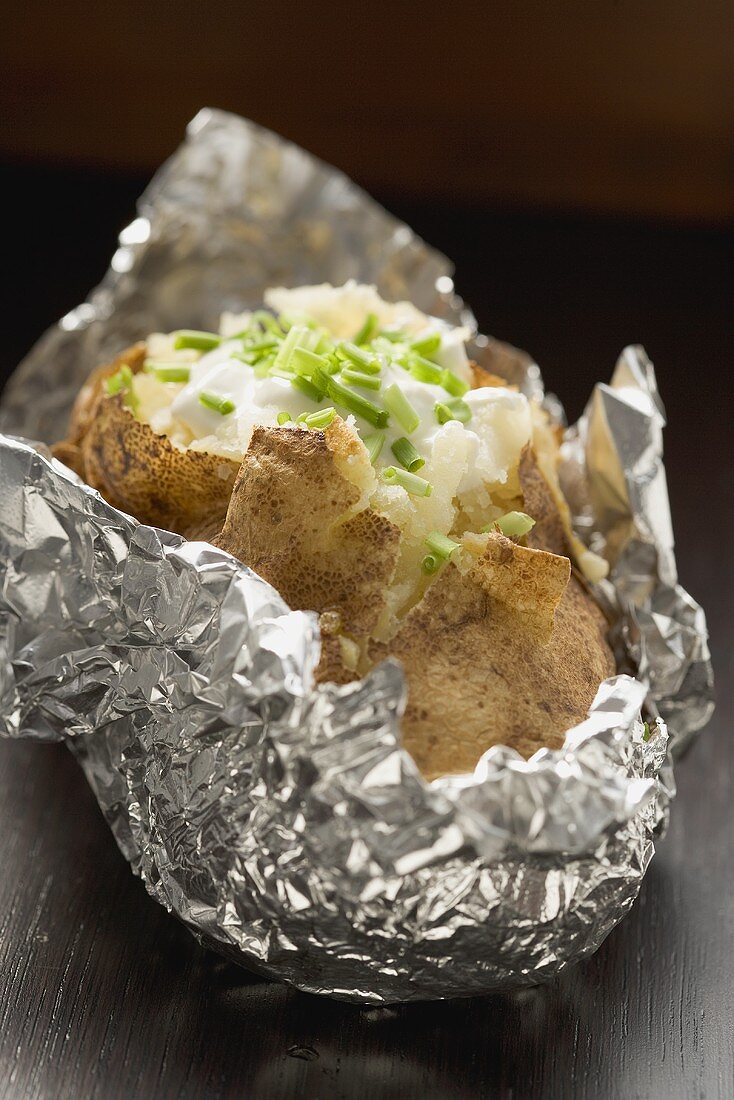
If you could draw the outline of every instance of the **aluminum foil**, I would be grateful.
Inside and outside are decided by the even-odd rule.
[[[651,365],[639,347],[624,351],[610,385],[597,385],[584,417],[565,435],[563,476],[582,539],[610,557],[612,572],[596,593],[611,615],[620,674],[602,684],[586,721],[570,731],[560,752],[540,751],[529,762],[505,747],[489,749],[472,774],[425,783],[399,740],[406,688],[400,668],[389,660],[356,685],[313,687],[320,642],[315,615],[290,610],[272,588],[226,553],[140,524],[111,507],[32,440],[51,441],[62,433],[70,402],[89,369],[152,330],[213,326],[221,310],[257,306],[267,285],[360,279],[448,318],[472,318],[453,292],[450,264],[333,169],[249,121],[205,110],[190,125],[186,141],[146,190],[100,288],[41,339],[6,388],[0,428],[0,527],[0,689],[4,735],[66,741],[77,756],[124,854],[151,893],[207,944],[251,968],[305,990],[361,1002],[384,1003],[466,995],[538,983],[594,951],[635,900],[674,791],[669,749],[685,742],[710,715],[712,688],[703,612],[677,583],[661,444],[664,415]],[[477,335],[474,356],[538,397],[543,393],[539,369],[523,352]]]

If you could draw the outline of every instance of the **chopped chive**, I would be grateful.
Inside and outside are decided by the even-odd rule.
[[[370,461],[373,465],[381,453],[385,440],[385,432],[378,431],[362,439],[368,451]]]
[[[230,357],[249,366],[253,366],[256,358],[255,354],[248,351],[236,352],[232,352]]]
[[[338,374],[343,365],[343,361],[338,358],[335,352],[328,353],[330,354],[325,355],[326,365],[323,369],[327,374],[332,375]]]
[[[156,371],[160,371],[167,367],[172,366],[178,367],[183,365],[189,372],[191,365],[190,363],[177,363],[173,360],[153,359],[147,359],[143,361],[143,370],[145,374],[155,374]]]
[[[333,421],[336,415],[336,410],[332,407],[326,407],[328,408],[304,415],[302,421],[309,429],[320,430],[327,428]]]
[[[246,345],[247,352],[256,353],[268,350],[278,345],[278,341],[273,337],[269,337]]]
[[[344,382],[350,383],[359,387],[376,391],[381,388],[381,380],[375,375],[365,374],[361,372],[344,367],[341,371],[341,377]]]
[[[274,336],[282,338],[285,335],[278,322],[272,314],[265,310],[256,310],[251,317],[251,323],[258,324],[264,329],[271,332]]]
[[[535,520],[523,512],[515,511],[511,511],[498,519],[482,528],[482,534],[497,529],[504,535],[511,538],[520,537],[528,533],[535,525]]]
[[[201,405],[224,416],[233,413],[236,407],[234,402],[229,398],[207,391],[202,391],[199,396],[199,401]]]
[[[108,394],[113,395],[123,392],[131,386],[133,377],[132,371],[128,364],[123,364],[115,373],[106,380],[105,386]]]
[[[450,399],[445,402],[438,402],[434,407],[436,417],[439,424],[444,424],[451,420],[456,420],[467,424],[471,419],[471,408],[463,399],[459,398]]]
[[[391,449],[395,457],[402,466],[411,473],[415,473],[425,465],[425,460],[418,452],[411,442],[406,437],[401,437],[392,444]]]
[[[175,367],[182,366],[181,362],[176,362],[172,360],[167,361],[163,360],[154,360],[149,358],[144,360],[143,365],[143,372],[153,374],[157,370],[161,368],[174,366]],[[183,363],[188,370],[191,364]]]
[[[316,403],[320,402],[324,396],[323,391],[319,389],[308,379],[301,375],[297,375],[290,378],[291,386]]]
[[[411,349],[422,356],[428,356],[439,349],[441,345],[441,335],[438,333],[432,333],[421,338],[412,341],[410,345]]]
[[[330,373],[319,365],[314,367],[311,376],[311,380],[316,387],[325,393],[331,376]]]
[[[307,330],[295,325],[287,334],[281,343],[276,354],[274,362],[275,367],[281,369],[288,369],[290,365],[290,359],[293,352],[298,344],[300,336]]]
[[[325,331],[320,330],[318,342],[315,345],[311,350],[312,350],[323,356],[328,356],[332,354],[336,348],[333,340],[329,338]]]
[[[442,381],[443,373],[442,369],[421,356],[415,355],[406,359],[406,365],[412,376],[418,381],[438,385],[442,385]]]
[[[273,377],[281,378],[288,381],[292,381],[296,376],[293,371],[276,366],[272,363],[267,370],[267,374]]]
[[[298,373],[307,376],[311,376],[315,368],[327,369],[329,364],[328,359],[309,350],[299,346],[294,349],[290,358],[290,367]]]
[[[286,411],[282,411],[277,414],[277,424],[281,426],[293,420],[290,413]]]
[[[389,416],[387,411],[365,397],[344,386],[331,376],[327,376],[327,392],[335,404],[342,407],[366,420],[375,427],[380,428],[386,427],[389,420]]]
[[[427,536],[425,543],[430,552],[441,560],[448,560],[455,551],[459,548],[460,544],[437,531],[434,531]]]
[[[428,554],[421,560],[421,567],[423,572],[429,575],[434,574],[439,569],[441,562],[434,554]]]
[[[152,372],[155,378],[161,382],[174,383],[184,383],[189,381],[191,369],[189,365],[161,365],[153,368]]]
[[[426,497],[430,496],[432,492],[432,486],[428,481],[417,475],[393,466],[388,466],[382,472],[383,479],[386,483],[399,485],[412,495]]]
[[[175,335],[174,348],[178,350],[186,348],[207,351],[218,347],[222,341],[222,337],[214,333],[194,330],[178,330]]]
[[[403,342],[407,340],[407,335],[403,330],[389,329],[381,329],[379,335],[384,338],[393,343]]]
[[[376,334],[379,328],[379,324],[377,316],[373,313],[368,313],[366,318],[362,326],[359,331],[355,336],[353,342],[356,346],[368,343]]]
[[[348,359],[363,372],[373,374],[379,373],[381,369],[381,364],[375,355],[367,352],[355,344],[348,341],[343,341],[337,345],[337,352],[344,358]]]
[[[470,389],[469,385],[456,375],[453,371],[446,369],[441,373],[441,384],[445,390],[455,397],[461,397]]]
[[[394,383],[384,391],[383,397],[386,407],[408,434],[412,434],[420,424],[420,417],[403,393],[399,386]]]

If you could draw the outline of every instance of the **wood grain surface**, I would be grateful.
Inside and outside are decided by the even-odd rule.
[[[314,1097],[377,1098],[613,1098],[659,1100],[734,1098],[734,760],[732,545],[734,539],[730,285],[731,237],[628,223],[481,214],[414,205],[396,210],[458,261],[458,283],[488,330],[529,347],[574,417],[595,378],[606,377],[623,342],[644,341],[656,363],[670,421],[666,441],[681,578],[708,609],[719,684],[717,717],[680,766],[670,832],[660,845],[636,906],[594,957],[547,986],[512,995],[380,1010],[360,1009],[301,994],[256,979],[204,950],[147,895],[122,858],[71,755],[63,747],[0,742],[0,1100],[102,1100]],[[116,231],[129,216],[141,181],[7,169],[2,177],[11,218],[2,293],[9,304],[3,366],[8,368],[53,317],[75,304],[104,268]]]

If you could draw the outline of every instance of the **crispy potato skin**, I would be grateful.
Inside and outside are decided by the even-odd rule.
[[[94,371],[79,394],[72,411],[68,439],[54,448],[54,455],[71,467],[112,505],[135,516],[141,522],[171,530],[190,538],[207,538],[219,531],[224,520],[239,463],[213,455],[177,448],[164,436],[154,433],[150,426],[137,420],[120,395],[108,396],[104,386],[106,379],[126,363],[134,373],[141,369],[146,353],[145,344],[138,344],[124,352],[112,363]]]
[[[405,669],[410,695],[403,723],[403,742],[428,780],[443,774],[472,771],[482,754],[495,743],[510,746],[527,758],[542,746],[560,748],[566,729],[584,718],[601,680],[614,672],[614,664],[605,642],[599,614],[576,579],[569,579],[569,559],[517,546],[497,533],[489,537],[486,554],[464,575],[453,565],[448,565],[427,592],[422,602],[409,613],[395,639],[383,652],[400,659]],[[507,600],[507,589],[521,584],[524,609]],[[554,593],[558,604],[549,607],[540,589]],[[528,568],[528,557],[539,559],[537,569]]]
[[[567,555],[567,548],[564,524],[551,488],[541,471],[533,447],[529,445],[522,450],[519,467],[519,478],[524,501],[523,506],[526,513],[534,518],[535,525],[526,537],[527,545],[537,549],[544,549],[558,555]]]
[[[384,604],[384,593],[394,574],[401,531],[383,516],[367,507],[355,511],[361,491],[338,471],[337,456],[345,457],[354,440],[339,428],[340,421],[335,421],[336,431],[318,432],[279,428],[256,427],[232,492],[232,497],[223,530],[214,543],[239,558],[275,587],[292,607],[338,613],[345,634],[366,637],[374,627]]]
[[[146,354],[146,343],[140,342],[123,351],[109,364],[100,366],[93,371],[80,391],[73,406],[70,420],[68,442],[81,446],[95,420],[100,402],[106,397],[105,382],[123,366],[129,366],[133,374],[137,373],[142,369]]]
[[[496,533],[489,536],[485,553],[464,573],[450,563],[438,576],[419,605],[409,613],[391,644],[371,650],[373,659],[391,655],[402,661],[409,687],[409,699],[403,722],[404,744],[426,777],[472,771],[482,754],[495,743],[510,746],[527,758],[542,747],[560,748],[566,729],[584,719],[601,681],[615,672],[614,658],[606,640],[607,622],[582,581],[571,571],[562,524],[553,496],[529,446],[521,458],[520,477],[526,509],[537,521],[524,548]]]
[[[124,403],[122,394],[99,400],[95,417],[81,445],[87,481],[113,505],[132,514],[142,522],[177,532],[187,537],[200,537],[205,529],[217,529],[226,511],[239,464],[214,455],[176,448],[166,437],[154,433],[148,425],[138,421]]]

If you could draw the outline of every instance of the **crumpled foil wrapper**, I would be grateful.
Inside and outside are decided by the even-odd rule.
[[[610,615],[621,674],[601,684],[587,719],[569,732],[561,751],[541,750],[528,762],[507,747],[489,749],[473,774],[425,782],[399,740],[406,686],[399,666],[389,660],[356,685],[313,687],[319,644],[316,616],[289,609],[270,586],[223,551],[139,524],[111,507],[32,440],[59,437],[73,397],[91,368],[152,330],[215,326],[220,311],[259,305],[265,286],[360,279],[450,319],[472,320],[453,290],[450,264],[336,171],[254,124],[218,111],[203,111],[191,122],[186,141],[148,187],[98,290],[43,337],[7,386],[0,428],[0,524],[0,688],[4,735],[66,741],[77,756],[123,853],[152,894],[208,945],[257,971],[305,990],[361,1002],[383,1003],[468,995],[535,984],[594,951],[636,898],[674,791],[669,753],[706,722],[713,704],[704,612],[677,583],[661,444],[664,415],[651,365],[640,348],[625,349],[610,385],[597,385],[584,417],[565,434],[563,477],[582,539],[612,561],[612,572],[596,593]],[[538,397],[543,393],[539,369],[523,352],[477,335],[474,357]]]

